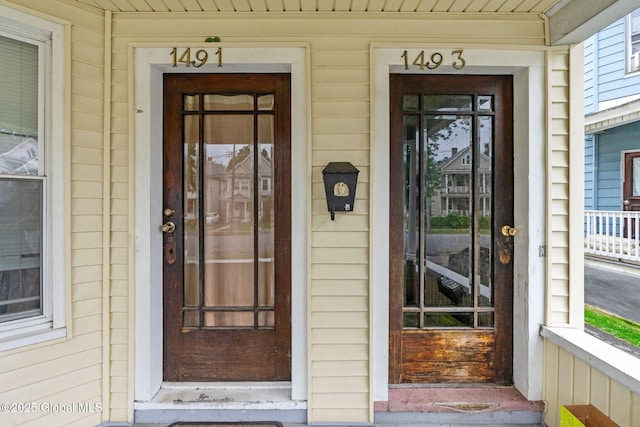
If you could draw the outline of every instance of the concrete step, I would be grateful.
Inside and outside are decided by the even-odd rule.
[[[487,386],[486,385],[457,387],[392,386],[389,391],[388,401],[374,403],[374,427],[421,427],[438,426],[461,427],[486,426],[516,426],[521,427],[544,426],[544,403],[528,401],[513,387]],[[307,426],[307,406],[305,401],[292,401],[289,383],[273,383],[248,387],[244,385],[216,384],[209,385],[165,384],[151,402],[135,403],[135,427],[166,427],[176,421],[210,422],[279,421],[286,427],[298,427]],[[335,423],[330,426],[366,426],[366,423]],[[313,423],[313,427],[324,427],[324,424]]]

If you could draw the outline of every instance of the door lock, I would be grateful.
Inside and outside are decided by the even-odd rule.
[[[166,221],[161,227],[161,231],[167,234],[171,234],[175,232],[176,227],[175,223],[171,221]]]
[[[516,235],[517,233],[517,229],[508,225],[504,225],[501,229],[501,234],[506,237],[512,237]]]

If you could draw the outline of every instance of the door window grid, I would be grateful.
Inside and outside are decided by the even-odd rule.
[[[275,323],[274,306],[274,280],[273,215],[273,196],[270,185],[267,192],[260,183],[273,180],[272,162],[274,145],[274,94],[249,94],[231,95],[209,94],[191,94],[183,97],[183,112],[185,123],[193,121],[194,125],[185,125],[185,234],[185,269],[183,327],[189,329],[267,328],[272,329]],[[225,191],[209,191],[213,180],[224,181]],[[203,213],[211,206],[223,206],[222,212]],[[198,171],[218,171],[214,177]],[[196,138],[189,138],[189,132],[196,134]]]
[[[485,95],[433,96],[405,95],[403,102],[404,110],[405,164],[405,276],[403,322],[405,328],[453,327],[493,327],[493,292],[491,284],[491,226],[490,215],[491,195],[486,193],[491,176],[491,156],[493,133],[493,97]],[[471,244],[466,253],[460,251],[452,266],[451,257],[457,254],[450,254],[448,263],[439,262],[430,249],[440,237],[428,232],[451,221],[446,225],[467,231]],[[454,194],[462,181],[467,183],[468,190],[460,194]],[[454,143],[449,145],[444,141],[458,140],[465,137],[469,140],[468,145]],[[479,246],[479,251],[470,250]]]

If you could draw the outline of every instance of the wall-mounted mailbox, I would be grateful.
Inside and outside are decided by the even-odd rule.
[[[353,211],[354,207],[356,187],[359,170],[348,162],[330,162],[323,170],[323,178],[327,201],[328,210],[331,214],[331,220],[335,220],[335,211]]]

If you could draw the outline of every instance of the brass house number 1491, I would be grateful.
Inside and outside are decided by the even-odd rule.
[[[179,49],[174,47],[170,53],[173,61],[171,66],[176,67],[181,63],[188,67],[192,66],[197,68],[206,64],[209,58],[207,50],[203,49],[193,50],[193,57],[196,59],[192,59],[192,48],[187,48]],[[218,48],[214,54],[217,56],[217,66],[222,68],[222,48]]]
[[[465,60],[462,56],[464,50],[461,49],[457,50],[452,50],[449,57],[446,60],[442,53],[436,52],[427,57],[424,50],[419,52],[411,64],[417,66],[422,70],[426,68],[430,70],[434,70],[441,66],[441,65],[450,61],[452,68],[459,70],[464,68],[466,64]],[[409,71],[410,59],[409,54],[406,49],[401,56],[404,60],[404,69]]]

